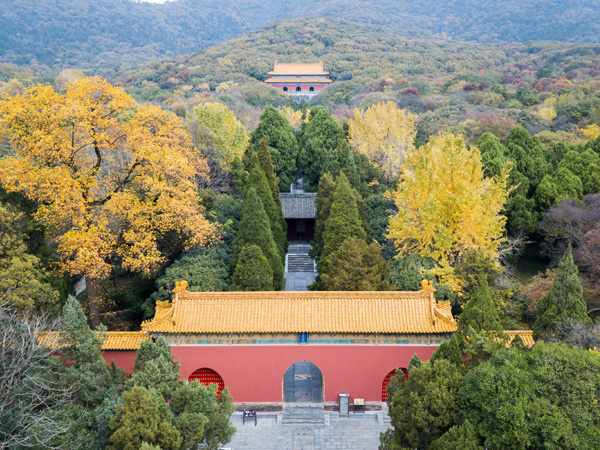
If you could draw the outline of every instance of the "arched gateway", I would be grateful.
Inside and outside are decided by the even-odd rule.
[[[194,371],[188,378],[188,382],[196,380],[201,384],[205,386],[212,384],[217,384],[217,399],[225,387],[224,381],[220,375],[215,371],[209,368],[202,368]]]
[[[401,370],[403,373],[407,381],[408,379],[408,373],[407,369],[403,368],[393,370],[387,374],[383,381],[382,386],[382,402],[385,402],[388,396],[387,389],[387,388],[391,381],[392,377],[397,376],[396,374],[396,370]]]
[[[319,403],[323,402],[323,377],[319,368],[311,362],[305,361],[301,361],[293,364],[286,370],[283,380],[283,402],[291,402]]]

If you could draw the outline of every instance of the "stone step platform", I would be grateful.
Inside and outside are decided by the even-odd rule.
[[[281,422],[282,425],[320,425],[324,426],[329,424],[329,418],[321,408],[307,407],[308,408],[297,407],[292,408],[287,408],[282,415]]]

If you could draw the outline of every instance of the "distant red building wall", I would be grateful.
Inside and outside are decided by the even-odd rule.
[[[282,89],[286,86],[289,92],[295,92],[297,87],[300,86],[301,88],[301,92],[310,92],[310,88],[313,87],[315,91],[320,91],[326,88],[328,85],[324,85],[304,84],[301,83],[297,84],[269,84],[273,87],[277,88]]]
[[[209,346],[179,346],[171,348],[175,358],[180,361],[181,378],[186,379],[198,368],[210,368],[219,374],[232,395],[234,402],[281,402],[283,376],[288,367],[299,361],[310,361],[320,369],[324,378],[324,401],[337,401],[339,393],[349,392],[352,398],[363,398],[367,401],[382,401],[382,385],[386,376],[394,369],[408,367],[408,363],[415,353],[423,360],[429,360],[437,345],[400,346],[396,345],[258,345],[254,346],[242,345],[211,345]]]
[[[103,356],[108,366],[114,361],[116,366],[123,368],[128,374],[133,372],[134,361],[137,353],[135,350],[110,350],[103,352]]]

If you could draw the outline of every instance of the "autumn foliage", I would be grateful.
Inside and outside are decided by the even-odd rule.
[[[149,273],[164,261],[165,256],[159,245],[161,237],[169,231],[181,235],[184,247],[203,245],[214,236],[214,230],[205,218],[194,189],[194,178],[199,175],[206,176],[207,163],[194,154],[190,138],[175,115],[152,105],[139,105],[123,90],[112,86],[101,78],[95,77],[73,81],[62,95],[47,86],[39,86],[14,97],[5,96],[0,104],[0,131],[10,143],[12,155],[0,161],[0,178],[5,189],[11,192],[18,191],[38,204],[35,218],[43,223],[60,257],[60,268],[72,275],[84,275],[88,281],[88,292],[93,298],[93,282],[108,277],[115,260],[130,271]],[[90,313],[94,316],[94,309],[90,304]]]
[[[349,120],[349,141],[352,148],[366,155],[370,161],[382,169],[389,182],[398,175],[403,161],[406,156],[413,148],[413,144],[416,134],[415,115],[397,107],[393,102],[381,102],[362,111],[355,108],[353,119]]]
[[[480,248],[490,254],[495,254],[503,238],[505,218],[501,213],[509,192],[506,187],[508,172],[508,165],[497,178],[486,178],[483,173],[480,153],[477,148],[468,149],[462,137],[442,135],[408,154],[402,167],[401,181],[396,191],[391,194],[399,211],[389,222],[388,237],[393,240],[401,255],[417,252],[422,256],[434,259],[440,266],[437,274],[456,290],[460,290],[453,274],[453,268],[467,249]]]

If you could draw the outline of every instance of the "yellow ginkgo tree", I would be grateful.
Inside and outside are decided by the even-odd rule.
[[[403,161],[407,154],[412,150],[416,133],[415,121],[416,115],[399,108],[392,102],[381,102],[362,111],[355,108],[354,115],[349,122],[349,142],[353,149],[366,155],[371,162],[381,167],[388,183],[398,175]]]
[[[460,291],[460,287],[453,274],[453,268],[460,260],[465,251],[474,248],[479,248],[495,256],[503,237],[506,218],[501,213],[508,196],[507,181],[510,166],[506,166],[498,178],[486,178],[483,173],[480,151],[474,147],[468,149],[462,137],[451,135],[441,135],[431,139],[429,143],[409,153],[404,161],[398,189],[391,193],[399,212],[389,222],[388,237],[393,240],[401,256],[415,252],[438,261],[439,267],[431,272],[456,291]]]
[[[164,261],[165,253],[159,242],[166,232],[173,232],[180,236],[184,247],[203,245],[215,236],[215,231],[205,217],[194,188],[195,176],[206,176],[206,162],[195,153],[188,133],[183,129],[178,116],[151,105],[137,105],[129,95],[99,77],[75,80],[68,85],[64,94],[57,93],[49,86],[38,86],[20,95],[3,97],[0,103],[0,132],[9,144],[10,154],[0,160],[0,182],[8,192],[20,192],[37,204],[36,217],[44,226],[60,258],[60,268],[72,275],[86,276],[90,314],[93,325],[99,322],[97,298],[98,282],[108,277],[115,262],[132,271],[148,274]]]

